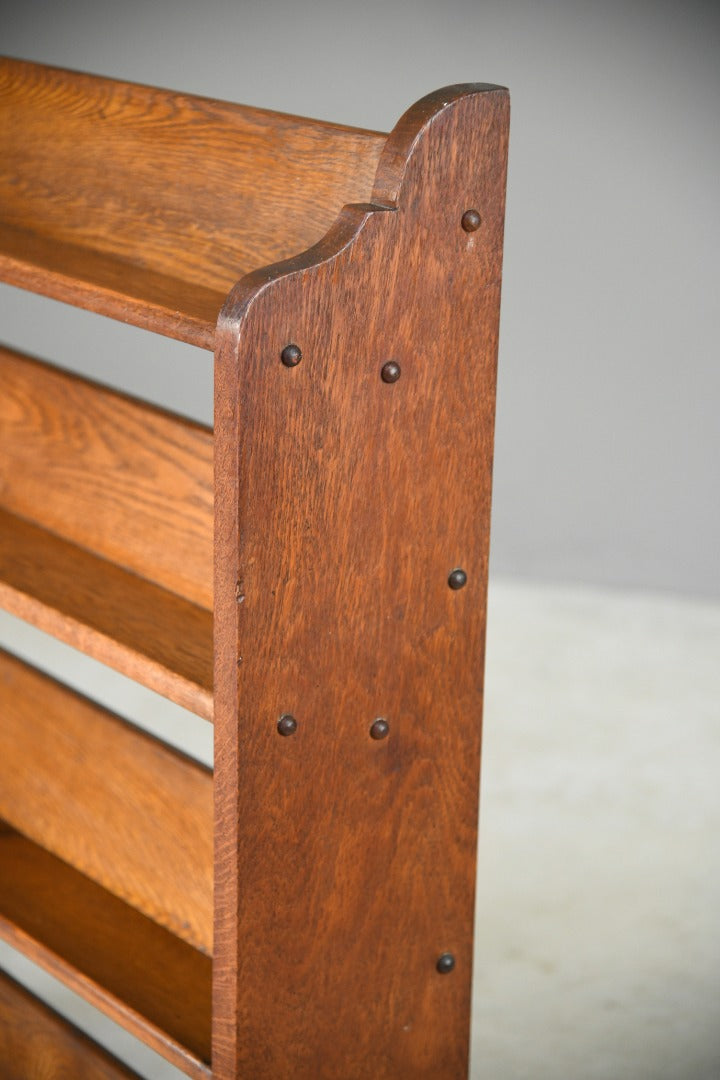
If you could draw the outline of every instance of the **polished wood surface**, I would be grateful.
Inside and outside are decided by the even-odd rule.
[[[324,235],[344,203],[368,198],[385,137],[379,134],[3,58],[0,62],[0,203],[3,224],[31,235],[0,236],[0,275],[9,281],[212,349],[212,329],[225,294],[244,273],[309,247]]]
[[[30,229],[14,227],[0,221],[0,281],[79,307],[209,350],[214,348],[215,323],[225,294],[190,281],[184,281],[145,267],[123,261],[116,257],[35,233]]]
[[[7,826],[0,824],[0,936],[190,1075],[200,1079],[209,1076],[211,960]]]
[[[213,929],[208,928],[209,775],[11,657],[0,657],[0,694],[10,778],[0,806],[12,823],[0,827],[0,934],[195,1077],[210,1076],[219,1079],[461,1080],[467,1073],[491,475],[508,120],[508,93],[486,84],[450,86],[418,102],[385,136],[8,59],[0,60],[0,279],[215,351],[215,434],[12,352],[0,349],[0,605],[215,723]]]
[[[9,350],[0,347],[0,506],[201,606],[212,608],[212,546],[213,540],[212,433],[205,428]]]
[[[391,137],[380,165],[374,205],[347,208],[326,240],[311,252],[240,282],[223,310],[216,359],[216,697],[216,903],[213,1064],[216,1080],[263,1077],[456,1080],[467,1072],[491,473],[508,118],[508,94],[499,88],[459,86],[438,92],[411,109]],[[280,356],[290,342],[301,351],[300,363],[285,367]],[[370,728],[382,716],[390,727],[386,738],[371,738]],[[454,956],[454,970],[441,975],[436,966],[446,952]],[[466,587],[450,588],[450,575],[462,567]],[[297,726],[277,723],[289,713]]]
[[[0,1077],[4,1080],[122,1080],[141,1080],[138,1075],[122,1065],[95,1043],[11,978],[0,972]]]
[[[209,954],[212,949],[212,772],[0,649],[0,818],[191,944]]]
[[[212,672],[212,613],[26,521],[0,508],[0,606],[210,721],[213,715]]]

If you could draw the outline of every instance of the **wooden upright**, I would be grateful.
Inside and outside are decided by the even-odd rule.
[[[8,349],[0,349],[0,602],[9,609],[215,723],[214,775],[7,653],[0,658],[0,933],[194,1077],[320,1080],[456,1080],[467,1073],[493,427],[508,125],[507,91],[485,84],[452,86],[418,101],[386,136],[9,60],[0,62],[0,278],[215,351],[215,432]],[[41,1030],[37,1061],[47,1063],[53,1038],[81,1076],[125,1074],[92,1044],[75,1037],[10,981],[2,989],[3,1012]]]

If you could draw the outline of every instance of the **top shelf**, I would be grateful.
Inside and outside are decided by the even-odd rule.
[[[368,201],[386,136],[381,134],[0,58],[0,280],[212,350],[216,320],[227,293],[244,274],[301,252],[322,238],[346,203]]]

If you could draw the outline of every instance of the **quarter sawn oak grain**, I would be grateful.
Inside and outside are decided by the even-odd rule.
[[[0,280],[19,287],[209,350],[213,349],[216,318],[225,294],[191,281],[187,282],[79,245],[41,236],[28,229],[19,229],[0,221]]]
[[[12,351],[0,347],[0,506],[207,609],[212,608],[212,545],[213,539],[212,432],[201,426]]]
[[[207,954],[212,950],[212,774],[205,768],[20,661],[0,650],[0,818]],[[33,765],[19,771],[18,759]]]
[[[24,520],[0,509],[0,603],[5,609],[209,720],[213,718],[212,671],[212,613]]]
[[[216,363],[216,674],[215,678],[216,896],[213,1064],[217,1080],[251,1077],[454,1080],[467,1074],[490,495],[508,111],[507,93],[497,88],[456,86],[415,105],[390,137],[379,168],[374,202],[346,208],[326,240],[309,253],[243,280],[230,296],[219,324]],[[467,208],[478,208],[485,227],[469,235],[460,225]],[[278,359],[288,341],[300,347],[303,361],[289,370]],[[275,725],[283,712],[297,718],[296,734],[279,739]],[[390,734],[380,742],[368,736],[376,717],[386,718]],[[453,973],[439,976],[435,963],[447,951],[457,959]],[[450,590],[447,576],[458,566],[468,574],[463,590]],[[402,376],[389,385],[380,376],[389,359],[398,363]]]
[[[345,202],[367,197],[385,138],[379,134],[4,58],[0,60],[0,122],[4,147],[0,160],[0,216],[10,232],[0,235],[0,272],[5,280],[212,349],[214,327],[225,294],[245,272],[293,254],[320,240]]]
[[[0,653],[0,773],[0,934],[194,1077],[221,1080],[461,1080],[467,1073],[492,451],[508,122],[508,93],[486,84],[457,85],[433,93],[410,108],[388,136],[0,58],[0,280],[215,351],[215,433],[9,350],[0,348],[0,605],[215,723],[215,776],[19,661]],[[12,1013],[47,1034],[53,1026],[22,1001]],[[210,931],[210,784],[214,803],[213,927]],[[58,1029],[58,1061],[78,1048]]]
[[[146,1042],[189,1075],[204,1080],[209,1074],[211,960],[50,854],[0,823],[0,936]]]

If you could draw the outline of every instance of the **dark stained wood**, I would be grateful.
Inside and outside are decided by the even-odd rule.
[[[0,650],[0,818],[191,944],[210,955],[212,947],[212,772],[6,653]]]
[[[213,717],[212,672],[212,613],[0,508],[0,606],[209,720]]]
[[[216,870],[216,901],[213,1064],[216,1080],[263,1077],[451,1080],[467,1073],[492,448],[508,119],[508,94],[499,88],[459,86],[440,91],[411,109],[390,138],[379,167],[373,205],[347,208],[323,243],[304,255],[239,282],[220,317],[216,363]],[[287,343],[299,345],[303,360],[290,369],[279,361]],[[296,733],[281,738],[277,719],[287,712],[297,719]],[[468,209],[478,210],[483,225],[469,234],[460,222]],[[390,725],[386,739],[372,740],[369,727],[380,716]],[[380,369],[391,359],[400,365],[399,380],[383,382]],[[435,964],[444,952],[455,957],[454,971],[441,976]],[[449,574],[460,567],[468,574],[464,588],[449,588]]]
[[[213,497],[212,492],[212,431],[42,363],[0,347],[0,506],[210,610],[212,606]]]
[[[202,1080],[209,1076],[211,960],[13,830],[4,825],[0,829],[0,936],[190,1075]]]
[[[0,973],[0,1074],[4,1080],[94,1080],[140,1080],[139,1076],[112,1057],[95,1043],[7,975]]]
[[[0,274],[6,280],[212,349],[212,330],[224,296],[242,274],[308,247],[322,237],[345,202],[367,198],[385,139],[384,135],[62,70],[7,58],[0,60],[0,210],[5,225],[40,237],[0,235]]]

